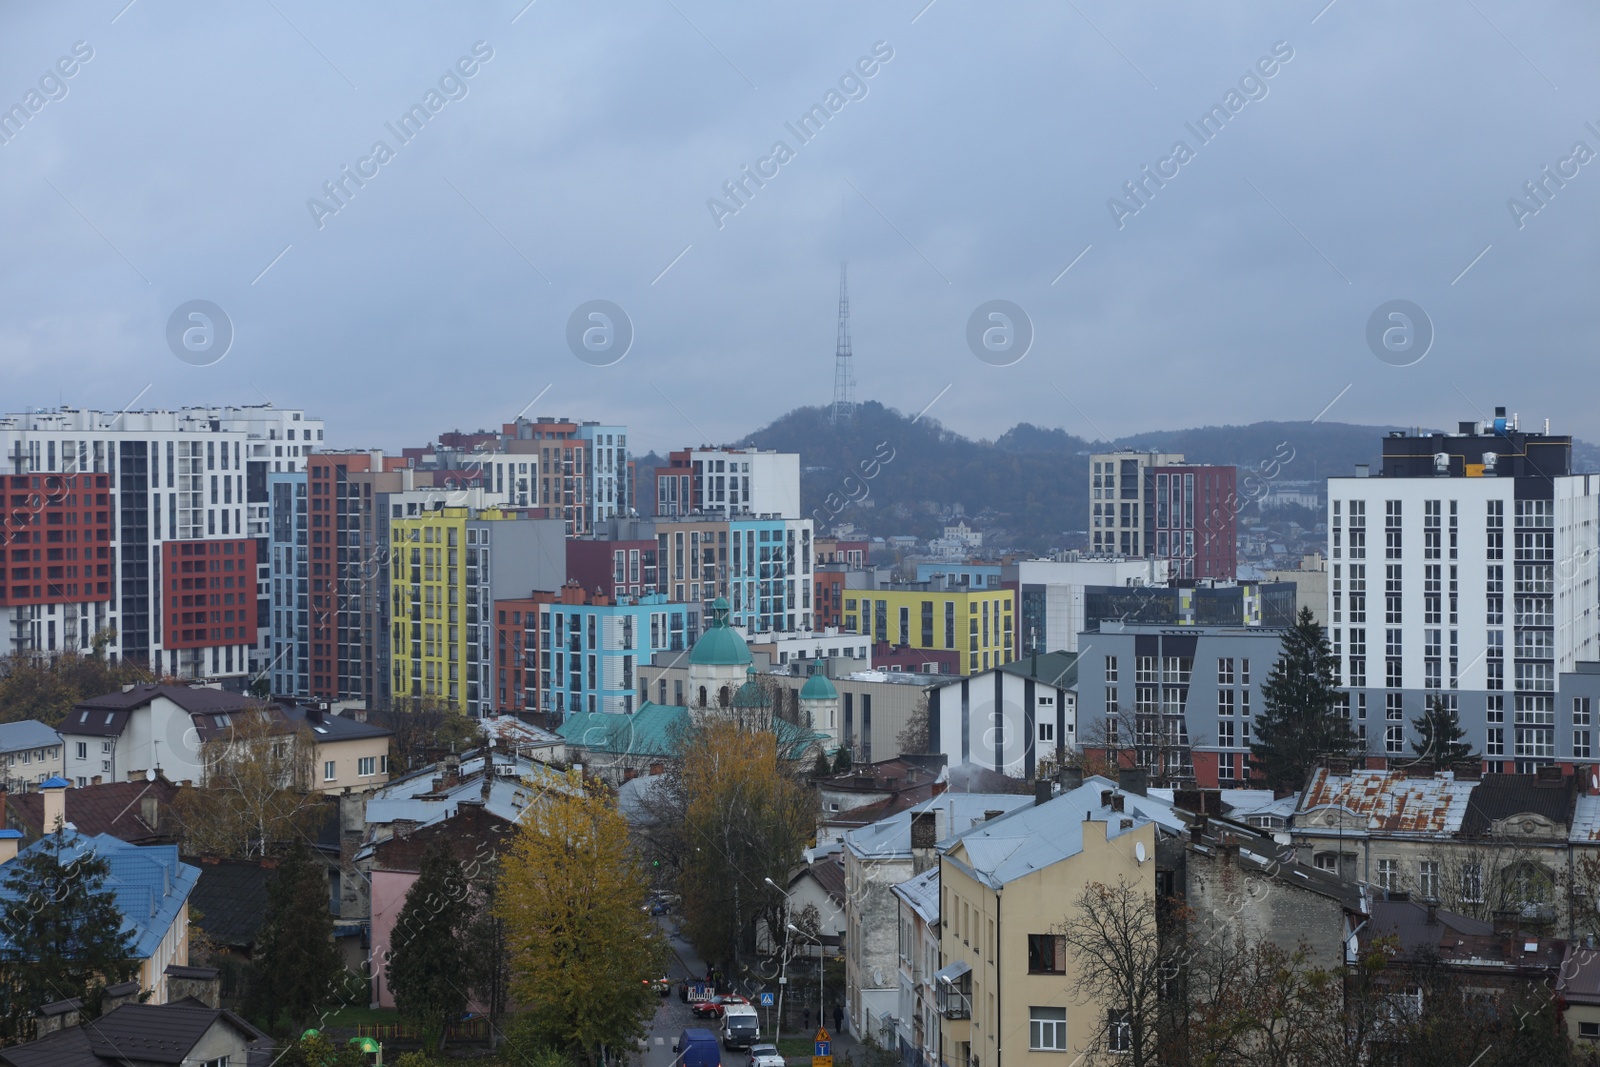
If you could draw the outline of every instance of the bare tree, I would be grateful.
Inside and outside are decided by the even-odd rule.
[[[1078,752],[1066,761],[1088,772],[1114,778],[1121,768],[1143,768],[1149,773],[1149,785],[1161,787],[1181,786],[1194,781],[1192,754],[1194,746],[1203,742],[1201,735],[1190,735],[1184,715],[1142,710],[1120,704],[1108,708],[1104,716],[1089,723],[1078,738]]]
[[[304,724],[292,731],[270,708],[258,707],[235,714],[228,732],[203,744],[204,778],[199,788],[185,788],[174,801],[174,813],[182,829],[185,846],[190,852],[242,857],[265,856],[278,845],[304,835],[327,816],[321,795],[310,790],[316,741]]]
[[[1085,886],[1074,902],[1076,914],[1057,928],[1074,960],[1073,991],[1080,1003],[1087,1003],[1101,1014],[1093,1036],[1083,1050],[1089,1062],[1114,1061],[1134,1067],[1156,1067],[1166,1031],[1164,1023],[1164,988],[1178,971],[1181,922],[1160,923],[1154,894],[1143,886],[1120,877],[1114,887],[1094,881]]]

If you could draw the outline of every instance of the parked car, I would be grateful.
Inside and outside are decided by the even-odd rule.
[[[666,996],[670,994],[672,987],[672,983],[669,977],[664,974],[656,978],[648,978],[642,979],[642,983],[650,987],[652,991],[657,993],[662,996]]]
[[[785,1061],[775,1046],[770,1044],[757,1044],[752,1046],[749,1053],[751,1067],[786,1067]]]
[[[743,996],[736,994],[721,994],[704,1001],[693,1004],[691,1010],[693,1015],[697,1018],[721,1018],[724,1014],[727,1007],[731,1005],[739,1005],[748,1006],[748,1002]]]

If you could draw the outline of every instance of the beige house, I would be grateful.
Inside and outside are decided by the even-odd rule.
[[[1594,902],[1581,909],[1579,899],[1600,886],[1600,877],[1583,878],[1583,843],[1574,840],[1581,825],[1579,780],[1551,767],[1536,775],[1516,775],[1353,769],[1336,761],[1316,771],[1299,798],[1290,835],[1299,861],[1370,886],[1374,893],[1404,893],[1466,916],[1487,921],[1497,912],[1516,912],[1519,921],[1561,936],[1584,932]]]
[[[342,715],[332,714],[317,707],[288,706],[280,709],[287,729],[298,731],[305,728],[314,742],[314,757],[312,763],[312,788],[325,793],[337,793],[346,791],[367,792],[383,785],[389,781],[389,748],[392,731]]]
[[[62,740],[55,730],[34,719],[0,724],[0,770],[3,774],[3,784],[9,792],[22,792],[37,790],[41,782],[64,773]]]
[[[1086,884],[1096,882],[1115,887],[1123,881],[1153,900],[1157,891],[1156,845],[1183,833],[1184,823],[1164,801],[1117,792],[1114,782],[1093,776],[1078,788],[989,821],[948,844],[941,853],[939,909],[943,965],[934,978],[941,1018],[941,1061],[953,1067],[1065,1067],[1098,1056],[1111,1063],[1132,1039],[1123,1005],[1080,1001],[1074,994],[1075,965],[1058,932],[1066,925],[1082,922],[1076,903]]]

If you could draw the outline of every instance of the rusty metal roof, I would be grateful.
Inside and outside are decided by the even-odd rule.
[[[1326,768],[1317,768],[1304,791],[1296,811],[1297,817],[1328,807],[1338,807],[1366,820],[1369,833],[1455,833],[1460,831],[1476,781],[1457,781],[1452,772],[1442,772],[1430,778],[1411,778],[1402,770],[1356,770],[1344,775],[1331,775]]]

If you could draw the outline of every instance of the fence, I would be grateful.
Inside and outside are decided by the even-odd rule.
[[[360,1024],[355,1027],[356,1037],[370,1037],[380,1040],[422,1040],[422,1031],[408,1024]],[[488,1041],[490,1034],[490,1024],[488,1018],[475,1018],[446,1025],[446,1037],[452,1040]]]

